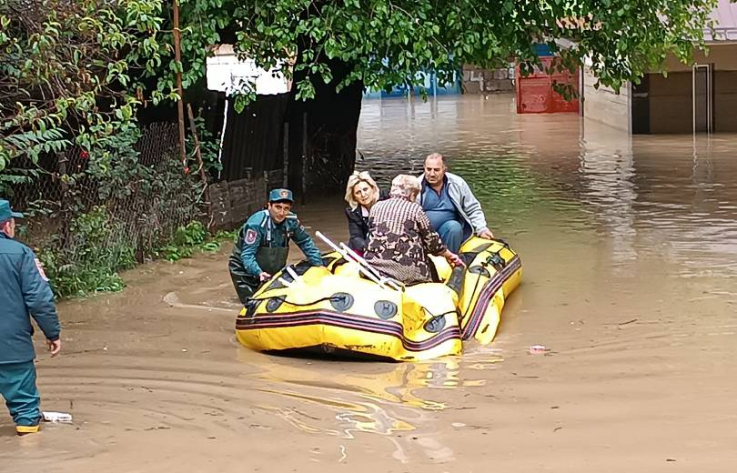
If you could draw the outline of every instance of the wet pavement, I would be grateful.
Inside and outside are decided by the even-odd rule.
[[[72,412],[74,425],[46,424],[43,434],[17,439],[5,411],[0,416],[0,464],[2,473],[44,469],[66,472],[155,472],[177,467],[190,471],[369,471],[414,472],[551,471],[584,472],[731,471],[737,458],[736,398],[737,290],[732,282],[737,274],[737,135],[630,137],[580,120],[576,115],[518,116],[510,96],[468,96],[421,103],[392,100],[364,102],[359,137],[360,169],[368,169],[385,184],[398,172],[420,172],[424,155],[437,150],[449,157],[451,169],[467,179],[482,203],[493,231],[520,252],[524,265],[523,284],[507,302],[497,340],[488,347],[469,342],[462,357],[411,364],[360,363],[265,356],[237,346],[233,332],[237,304],[226,269],[228,249],[175,264],[157,262],[127,273],[127,291],[62,304],[64,355],[52,361],[44,352],[37,360],[45,410]],[[298,211],[309,231],[320,230],[337,240],[347,238],[342,202],[313,202]],[[530,355],[529,346],[542,344],[550,351]]]

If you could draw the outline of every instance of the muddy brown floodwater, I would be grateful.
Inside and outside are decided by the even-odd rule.
[[[64,354],[53,361],[44,352],[37,359],[44,409],[72,412],[74,425],[48,424],[40,435],[16,438],[6,412],[0,414],[0,472],[133,472],[186,471],[197,472],[487,472],[657,472],[732,471],[737,461],[737,322],[734,315],[737,304],[737,137],[629,137],[581,122],[577,116],[517,116],[510,96],[444,98],[426,103],[396,100],[364,102],[360,132],[361,169],[370,169],[385,182],[400,170],[419,171],[424,154],[438,150],[451,158],[452,170],[466,177],[483,204],[493,230],[518,249],[524,264],[523,286],[508,300],[498,338],[490,347],[469,343],[464,356],[414,364],[355,363],[267,356],[238,347],[233,333],[237,304],[226,269],[227,250],[175,264],[159,262],[126,273],[126,291],[62,304]],[[346,238],[343,204],[337,201],[309,203],[298,212],[311,232],[319,229],[336,238]],[[546,345],[548,354],[528,354],[530,345]]]

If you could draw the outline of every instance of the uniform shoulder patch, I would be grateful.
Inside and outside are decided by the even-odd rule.
[[[39,259],[38,258],[34,258],[37,269],[39,271],[40,275],[44,281],[49,281],[49,280],[44,271],[43,266]]]
[[[255,242],[257,238],[257,234],[256,230],[248,229],[245,236],[245,243],[250,245],[251,244],[255,243]]]

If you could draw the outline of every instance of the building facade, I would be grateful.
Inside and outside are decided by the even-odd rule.
[[[694,66],[684,65],[673,57],[667,59],[667,76],[655,72],[646,74],[639,84],[625,84],[618,94],[606,87],[594,88],[596,78],[584,67],[581,80],[581,87],[583,102],[582,112],[585,119],[596,121],[633,134],[737,132],[737,29],[737,4],[733,4],[728,0],[720,0],[718,8],[711,14],[716,23],[716,29],[704,31],[708,51],[696,50]]]

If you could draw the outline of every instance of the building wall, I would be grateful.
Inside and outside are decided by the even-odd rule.
[[[731,71],[717,70],[714,75],[714,87],[715,91],[714,104],[714,123],[715,131],[720,132],[737,132],[737,71]]]
[[[649,92],[650,133],[654,134],[671,133],[691,133],[693,129],[692,107],[693,103],[692,88],[692,72],[677,72],[669,73],[667,78],[660,74],[649,74],[650,83]]]
[[[597,89],[593,87],[597,80],[587,68],[583,68],[583,89],[582,93],[583,101],[583,115],[585,120],[590,120],[605,124],[619,130],[630,131],[630,97],[631,91],[629,85],[623,86],[618,94],[608,87],[601,86]]]
[[[716,70],[726,70],[737,71],[737,44],[732,43],[728,44],[717,44],[708,46],[708,54],[701,50],[694,51],[694,59],[697,64],[703,64],[714,63]],[[689,72],[692,70],[691,66],[683,64],[673,56],[669,56],[666,61],[666,67],[669,72]]]
[[[514,92],[514,68],[510,68],[490,70],[486,69],[482,69],[472,65],[465,65],[463,69],[463,84],[464,92],[468,94],[490,93],[503,92]]]
[[[604,123],[619,129],[629,127],[632,132],[659,134],[672,133],[691,133],[693,129],[693,84],[692,67],[681,63],[674,57],[668,57],[666,62],[667,76],[657,73],[648,73],[641,86],[621,90],[619,97],[607,88],[594,89],[595,78],[586,70],[583,75],[584,118]],[[714,112],[714,132],[737,132],[737,79],[737,44],[717,44],[709,46],[708,54],[703,51],[696,51],[694,58],[697,64],[713,64]],[[633,113],[631,121],[629,113]],[[647,122],[643,127],[643,119]]]
[[[255,92],[260,95],[283,94],[289,92],[291,85],[290,81],[276,68],[267,71],[257,66],[253,59],[239,60],[231,44],[221,44],[216,47],[213,55],[206,60],[206,71],[207,85],[209,90],[224,92],[228,94],[243,90],[244,82],[249,82],[255,84]]]
[[[666,78],[660,73],[649,74],[649,93],[650,133],[691,133],[693,129],[693,84],[692,67],[681,63],[674,57],[669,57],[667,61],[668,74]],[[694,58],[697,64],[713,64],[714,132],[737,132],[737,59],[737,44],[719,44],[709,46],[708,56],[704,51],[696,51]]]

